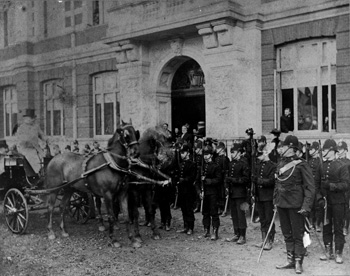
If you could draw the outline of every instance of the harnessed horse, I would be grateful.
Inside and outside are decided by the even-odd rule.
[[[144,181],[141,183],[147,185],[141,185],[140,181],[135,179],[130,178],[129,187],[129,210],[130,220],[134,223],[135,240],[132,246],[136,248],[141,247],[142,240],[139,231],[139,225],[138,221],[139,215],[138,207],[139,197],[143,198],[143,203],[147,219],[148,219],[151,225],[153,239],[160,239],[160,235],[155,223],[155,210],[153,202],[154,197],[153,184],[158,185],[162,185],[167,184],[171,181],[170,177],[162,172],[162,168],[167,168],[170,163],[172,163],[173,154],[171,153],[170,144],[167,140],[169,137],[169,133],[165,132],[163,128],[156,126],[158,127],[146,129],[139,141],[140,156],[137,161],[133,160],[130,167],[131,171],[149,178],[149,181]]]
[[[61,219],[60,227],[64,237],[70,236],[66,231],[64,217],[67,203],[75,189],[86,192],[90,192],[99,197],[103,197],[105,201],[109,224],[109,234],[111,245],[117,247],[121,247],[113,233],[113,228],[115,221],[115,216],[113,212],[112,203],[113,195],[117,196],[123,211],[128,219],[128,206],[127,183],[125,179],[129,172],[130,158],[136,158],[139,154],[139,147],[137,133],[131,124],[126,124],[123,122],[121,128],[117,129],[113,136],[108,142],[107,151],[99,153],[87,159],[80,155],[72,153],[66,153],[55,156],[48,165],[46,173],[45,186],[50,193],[48,196],[48,235],[49,239],[55,239],[55,234],[52,228],[52,217],[54,206],[58,192],[62,188],[64,188],[64,195],[60,205]],[[133,233],[129,231],[129,223],[127,220],[126,227],[128,236],[133,243],[134,239]]]

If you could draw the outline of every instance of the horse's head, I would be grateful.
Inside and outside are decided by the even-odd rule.
[[[138,141],[140,136],[138,131],[135,131],[134,127],[130,123],[126,123],[122,121],[122,123],[121,127],[117,129],[116,133],[114,135],[108,142],[108,148],[111,148],[116,141],[117,140],[122,144],[127,151],[127,155],[131,157],[132,158],[137,158],[139,155],[139,145]]]

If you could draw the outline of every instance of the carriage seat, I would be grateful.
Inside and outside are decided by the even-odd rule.
[[[17,155],[10,155],[4,158],[4,165],[6,171],[6,168],[15,167],[23,167],[27,177],[36,177],[37,175],[28,161],[23,155],[15,154]]]

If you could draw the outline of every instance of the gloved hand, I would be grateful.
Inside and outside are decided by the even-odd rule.
[[[305,217],[308,217],[309,216],[309,212],[302,208],[303,209],[301,209],[297,212]]]
[[[331,191],[335,191],[337,187],[336,188],[336,183],[329,183],[329,190]]]
[[[325,207],[325,200],[322,198],[320,198],[317,202],[320,207],[323,208]]]
[[[200,192],[199,196],[201,201],[202,199],[203,201],[204,196],[204,192]]]
[[[229,194],[229,189],[227,187],[225,190],[225,195],[228,196]]]
[[[327,180],[322,180],[321,183],[321,188],[328,189],[329,189],[330,185],[330,182]]]

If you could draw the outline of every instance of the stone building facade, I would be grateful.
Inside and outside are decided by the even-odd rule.
[[[294,133],[305,140],[333,138],[347,140],[350,136],[350,69],[349,0],[305,0],[301,1],[275,0],[194,0],[74,1],[35,1],[13,0],[0,2],[0,64],[0,137],[12,141],[11,128],[22,119],[21,111],[32,107],[38,116],[42,128],[52,141],[64,145],[76,139],[82,142],[94,140],[105,142],[122,120],[132,120],[134,126],[141,131],[160,123],[167,122],[172,129],[188,122],[194,129],[198,121],[206,121],[207,136],[228,140],[246,137],[245,130],[252,127],[257,134],[268,134],[271,129],[280,126],[280,117],[286,107],[291,108],[294,119]]]

